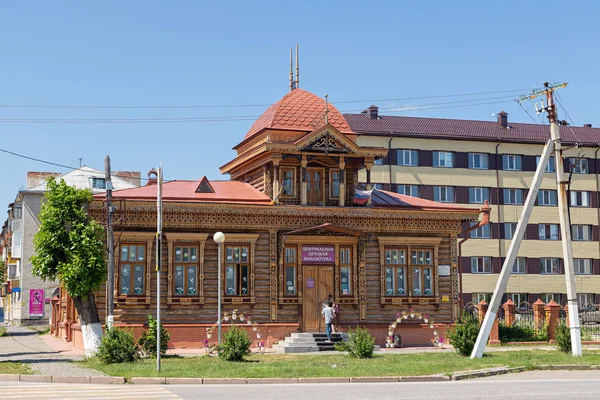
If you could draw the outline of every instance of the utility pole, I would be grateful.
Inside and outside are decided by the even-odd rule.
[[[161,298],[161,293],[160,289],[161,281],[161,256],[162,234],[162,161],[158,170],[157,179],[157,222],[156,245],[156,262],[157,284],[157,329],[156,335],[157,341],[157,371],[161,372],[161,320],[160,316]]]
[[[106,326],[112,329],[114,317],[114,247],[113,220],[114,208],[112,205],[112,185],[111,172],[110,157],[107,155],[105,159],[105,181],[106,195],[107,217],[107,243],[108,257],[107,261],[108,265],[107,294],[107,311]]]
[[[562,238],[562,242],[569,311],[569,320],[573,355],[581,356],[582,352],[575,280],[572,254],[571,233],[568,217],[567,200],[567,182],[564,178],[564,174],[561,143],[558,120],[553,99],[553,91],[566,87],[567,83],[558,83],[552,84],[544,83],[544,88],[533,92],[529,95],[521,96],[519,100],[534,99],[541,95],[546,95],[548,106],[547,108],[542,107],[543,111],[547,111],[551,126],[551,137],[545,145],[516,229],[487,311],[470,358],[481,358],[499,307],[502,296],[505,292],[511,272],[523,238],[524,232],[528,222],[552,151],[554,150],[559,213]]]

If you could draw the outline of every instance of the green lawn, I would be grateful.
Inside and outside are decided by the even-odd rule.
[[[30,368],[24,364],[17,362],[13,362],[8,361],[4,362],[0,362],[0,374],[31,374]]]
[[[394,376],[426,375],[499,366],[525,366],[531,368],[538,365],[551,364],[577,364],[600,365],[600,352],[585,352],[583,357],[577,358],[554,351],[509,351],[488,353],[481,360],[471,360],[453,353],[425,353],[400,355],[396,354],[378,355],[372,359],[351,359],[342,354],[322,355],[251,355],[247,362],[239,363],[224,362],[216,357],[162,358],[162,373],[156,373],[156,360],[149,359],[134,363],[105,365],[95,358],[80,362],[82,366],[93,368],[112,376],[136,377],[153,376],[176,377],[233,377],[254,378],[277,377],[327,377]]]

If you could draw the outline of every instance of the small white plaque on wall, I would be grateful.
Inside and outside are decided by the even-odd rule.
[[[450,265],[438,265],[438,276],[450,276],[450,272],[451,268]]]

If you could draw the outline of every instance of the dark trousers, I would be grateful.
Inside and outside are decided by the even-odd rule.
[[[326,329],[327,339],[330,340],[331,340],[332,327],[332,323],[326,323]]]

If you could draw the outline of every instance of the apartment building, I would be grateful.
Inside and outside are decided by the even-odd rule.
[[[360,114],[344,114],[351,129],[360,135],[357,142],[362,146],[383,147],[391,149],[384,160],[376,160],[369,172],[362,170],[358,180],[366,185],[369,180],[373,187],[441,202],[476,205],[488,200],[492,208],[491,223],[472,232],[459,251],[463,298],[465,302],[489,301],[506,255],[532,181],[543,146],[549,137],[549,126],[509,122],[506,112],[499,113],[496,121],[475,121],[378,115],[378,107],[372,106]],[[600,217],[598,200],[600,164],[598,153],[600,149],[600,129],[586,125],[582,127],[561,126],[564,149],[564,168],[571,180],[569,194],[570,218],[578,298],[581,305],[600,304],[600,244],[598,232]],[[562,304],[567,303],[558,212],[554,160],[553,156],[548,166],[507,288],[507,297],[518,303],[525,301],[532,302],[540,298],[546,302],[552,299]]]
[[[38,217],[46,188],[46,180],[51,176],[57,179],[63,179],[67,185],[90,190],[95,194],[102,193],[106,190],[106,184],[103,172],[85,166],[64,174],[49,172],[28,172],[26,186],[18,192],[14,202],[8,205],[7,218],[0,233],[0,242],[3,246],[2,257],[7,266],[6,280],[2,285],[2,302],[5,320],[15,325],[43,325],[49,322],[51,311],[50,301],[53,295],[58,293],[58,282],[46,281],[32,274],[32,265],[30,259],[34,254],[34,237],[38,230],[39,224]],[[123,189],[136,187],[140,185],[140,172],[114,172],[112,180],[114,189]]]

